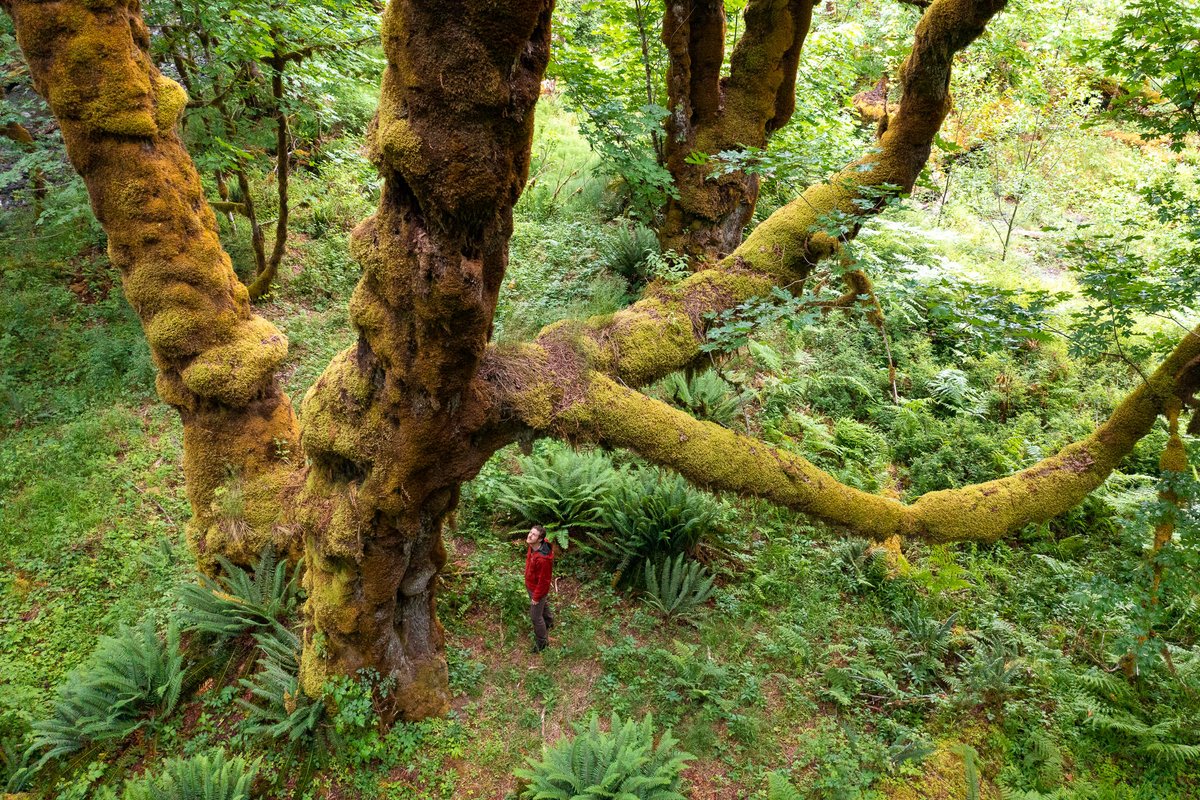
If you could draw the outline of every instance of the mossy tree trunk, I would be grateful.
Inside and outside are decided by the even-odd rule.
[[[673,178],[678,196],[668,200],[659,234],[661,247],[711,262],[730,254],[741,243],[743,230],[750,221],[758,195],[758,177],[741,171],[722,174],[710,163],[698,163],[691,157],[694,152],[714,156],[721,152],[765,147],[771,134],[787,123],[793,112],[796,73],[800,52],[812,20],[812,0],[750,0],[745,9],[745,30],[731,53],[729,76],[721,77],[725,56],[726,16],[724,0],[667,0],[662,36],[669,54],[668,99],[665,146],[666,164]]]
[[[392,0],[382,19],[387,65],[378,113],[368,132],[370,153],[385,180],[378,213],[356,228],[350,245],[364,272],[349,309],[359,341],[334,359],[304,399],[299,442],[290,404],[273,377],[287,343],[271,325],[256,316],[217,239],[215,219],[174,129],[187,97],[151,65],[136,0],[56,2],[0,0],[13,18],[37,86],[60,121],[70,157],[84,180],[159,368],[159,393],[183,416],[186,478],[195,516],[191,539],[202,561],[220,552],[246,564],[271,537],[286,544],[293,527],[302,533],[309,594],[302,677],[307,692],[321,693],[327,677],[371,668],[396,681],[390,715],[414,719],[445,711],[449,698],[443,636],[434,608],[437,576],[445,559],[440,529],[460,490],[495,450],[521,436],[552,435],[628,447],[706,487],[760,496],[882,540],[896,533],[935,540],[991,538],[1068,509],[1098,484],[1173,399],[1190,404],[1200,380],[1200,332],[1188,334],[1173,354],[1093,435],[1009,479],[924,496],[909,506],[854,490],[801,458],[666,407],[632,389],[699,360],[706,316],[805,277],[822,258],[838,255],[841,242],[813,230],[818,216],[834,210],[861,217],[880,208],[860,202],[887,186],[911,190],[949,106],[950,67],[955,54],[978,36],[1005,0],[934,0],[917,28],[912,52],[901,73],[903,100],[876,150],[776,213],[722,261],[609,317],[552,324],[531,343],[502,351],[488,344],[512,228],[512,209],[527,178],[534,108],[549,50],[550,0],[518,0],[500,5],[482,0]],[[286,484],[303,476],[294,518],[283,523],[280,498]]]
[[[513,208],[528,177],[534,110],[549,53],[552,0],[438,3],[392,0],[383,16],[383,42],[387,60],[378,112],[368,131],[368,150],[385,181],[378,212],[354,230],[351,247],[364,272],[351,301],[351,318],[360,335],[357,344],[337,357],[303,401],[302,442],[312,465],[302,494],[311,626],[306,635],[302,677],[308,691],[318,692],[327,674],[349,674],[368,666],[398,681],[393,714],[412,719],[445,712],[449,701],[442,631],[434,611],[435,581],[445,559],[441,538],[442,521],[455,505],[461,483],[471,478],[512,430],[497,418],[490,388],[478,376],[507,262]]]
[[[94,212],[107,233],[109,257],[121,273],[125,294],[141,320],[158,372],[158,394],[181,414],[184,432],[184,471],[193,514],[188,538],[200,562],[211,567],[218,554],[246,564],[272,539],[285,550],[292,546],[280,520],[279,491],[293,470],[288,458],[298,452],[297,428],[291,404],[274,376],[287,351],[286,338],[270,323],[252,313],[247,296],[218,240],[215,216],[203,199],[199,178],[175,131],[187,99],[184,89],[158,72],[148,56],[149,35],[134,1],[44,3],[27,0],[4,0],[3,7],[10,12],[37,91],[46,99],[60,124],[69,159],[86,183]]]

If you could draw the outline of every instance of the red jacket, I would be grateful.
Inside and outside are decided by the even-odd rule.
[[[536,550],[532,546],[528,547],[525,572],[525,585],[531,596],[531,600],[536,603],[548,594],[550,587],[554,555],[553,550],[549,543],[543,541]]]

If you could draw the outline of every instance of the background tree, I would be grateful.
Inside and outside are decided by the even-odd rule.
[[[949,108],[951,64],[1004,5],[1003,0],[936,0],[923,14],[899,77],[900,106],[873,150],[775,213],[726,259],[611,316],[552,324],[530,343],[502,348],[487,343],[508,256],[512,209],[526,180],[535,103],[550,49],[550,2],[458,3],[452,10],[413,0],[394,0],[383,16],[385,68],[379,112],[368,133],[368,148],[385,181],[378,213],[357,228],[351,246],[365,273],[349,305],[358,341],[335,358],[304,399],[300,442],[290,405],[273,376],[287,343],[271,324],[255,316],[216,239],[215,219],[174,129],[187,99],[148,59],[148,36],[135,2],[55,4],[6,0],[38,91],[49,98],[74,165],[83,175],[132,305],[140,315],[159,370],[159,393],[183,416],[194,547],[203,560],[221,552],[242,561],[266,540],[291,548],[303,536],[309,593],[302,679],[308,693],[321,693],[328,678],[371,667],[396,681],[386,716],[420,717],[444,711],[448,698],[443,635],[434,611],[435,581],[445,559],[440,530],[463,484],[502,445],[547,434],[626,447],[705,486],[757,496],[879,539],[899,534],[932,540],[988,540],[1069,509],[1094,489],[1152,426],[1167,401],[1193,395],[1200,337],[1190,334],[1093,434],[1008,479],[927,494],[909,505],[847,486],[805,459],[682,413],[635,390],[704,357],[705,311],[721,312],[805,279],[820,260],[834,255],[891,196],[912,190]]]
[[[570,108],[580,115],[580,128],[591,146],[622,181],[629,198],[628,213],[644,222],[652,224],[674,189],[672,175],[665,169],[665,147],[662,123],[667,114],[665,81],[667,55],[659,34],[663,13],[661,0],[623,0],[619,2],[575,1],[558,3],[555,12],[555,47],[547,73]]]
[[[348,0],[314,4],[256,0],[206,3],[165,0],[148,5],[148,23],[161,33],[153,39],[154,55],[161,67],[177,78],[190,96],[183,121],[184,134],[198,163],[210,169],[220,199],[213,202],[215,210],[247,219],[254,271],[247,285],[252,302],[268,292],[285,252],[290,208],[289,175],[293,163],[319,145],[322,132],[337,124],[337,116],[323,88],[375,64],[364,44],[375,38],[375,10],[370,4]],[[274,187],[264,209],[255,202],[262,155],[270,154],[270,170],[275,173]],[[269,249],[263,211],[276,213]]]
[[[677,195],[668,198],[659,235],[662,247],[711,261],[731,253],[741,242],[743,231],[752,216],[758,192],[758,176],[740,170],[714,174],[705,157],[723,152],[765,147],[769,136],[788,122],[794,110],[797,65],[812,19],[813,3],[808,0],[749,0],[745,6],[743,29],[729,57],[728,75],[723,76],[727,39],[725,2],[700,1],[679,3],[669,2],[663,19],[662,38],[670,57],[665,147],[666,165],[674,180]]]

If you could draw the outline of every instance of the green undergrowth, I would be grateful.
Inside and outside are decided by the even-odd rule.
[[[834,800],[969,796],[1067,800],[1182,800],[1200,795],[1200,612],[1195,593],[1195,522],[1185,520],[1148,641],[1145,588],[1165,428],[1156,426],[1097,493],[1075,510],[995,544],[880,547],[753,500],[708,495],[630,455],[538,442],[527,455],[501,450],[463,491],[439,596],[453,699],[448,717],[381,729],[375,704],[387,678],[367,673],[330,684],[330,705],[300,701],[294,689],[300,591],[282,574],[249,606],[206,594],[188,617],[174,604],[190,575],[182,531],[189,514],[180,473],[180,422],[153,397],[153,371],[137,323],[90,231],[10,249],[0,282],[0,785],[73,800],[138,797],[180,780],[264,798],[516,798],[527,788],[514,771],[605,740],[608,720],[652,720],[651,738],[669,734],[692,759],[680,765],[685,797]],[[934,210],[930,187],[866,228],[850,252],[875,278],[888,338],[860,312],[813,314],[795,325],[762,305],[741,309],[743,341],[717,342],[702,369],[669,377],[650,390],[666,403],[804,456],[846,483],[901,499],[1019,471],[1091,431],[1138,381],[1137,371],[1120,358],[1075,352],[1067,338],[1078,297],[1051,304],[1046,295],[1076,287],[1060,258],[1065,228],[1107,218],[1137,198],[1139,175],[1195,168],[1094,135],[1071,140],[1070,175],[1095,174],[1104,187],[1038,194],[1005,261],[970,200],[988,197],[984,167],[964,163],[946,208]],[[625,200],[559,106],[540,107],[531,186],[519,205],[494,338],[520,341],[556,319],[612,312],[633,301],[664,258],[620,213]],[[282,380],[296,401],[354,336],[345,308],[359,269],[345,254],[348,233],[376,202],[378,184],[352,143],[329,145],[324,166],[296,174],[294,228],[278,285],[260,308],[291,340]],[[59,685],[125,624],[166,634],[166,617],[181,619],[182,693],[169,714],[137,705],[145,723],[118,741],[93,742],[34,777],[21,772],[31,724],[50,718]],[[532,655],[519,532],[536,521],[552,525],[559,544],[551,649]],[[842,158],[844,120],[805,118],[803,130],[821,134],[819,168]],[[247,227],[222,221],[223,239],[245,272]],[[662,584],[686,568],[692,590],[685,600]],[[1159,352],[1167,325],[1143,325],[1148,350]],[[215,621],[232,606],[251,622]],[[251,593],[246,583],[216,586],[217,593]],[[768,206],[791,193],[772,184]]]

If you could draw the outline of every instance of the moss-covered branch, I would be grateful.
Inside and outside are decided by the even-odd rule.
[[[149,34],[134,0],[47,2],[4,0],[1,4],[11,15],[37,91],[46,98],[61,128],[68,156],[86,184],[94,211],[107,234],[109,255],[121,274],[125,295],[140,318],[158,370],[158,394],[180,412],[184,426],[184,466],[193,514],[188,538],[203,563],[211,565],[216,554],[251,564],[264,544],[279,532],[280,491],[293,470],[285,454],[298,455],[296,427],[290,403],[276,382],[275,370],[287,353],[287,340],[272,324],[255,315],[218,239],[216,220],[203,195],[199,177],[175,131],[188,99],[182,87],[160,74],[148,55]]]
[[[862,204],[864,198],[877,198],[883,186],[909,192],[927,159],[933,141],[950,107],[949,83],[952,57],[981,34],[988,20],[1004,6],[1006,0],[937,0],[917,25],[912,52],[901,71],[905,102],[874,151],[848,166],[827,183],[815,185],[760,224],[729,257],[673,286],[656,289],[641,301],[617,313],[577,323],[558,323],[540,333],[536,348],[523,351],[524,355],[491,353],[489,371],[501,396],[520,402],[510,388],[524,383],[515,373],[528,374],[530,364],[545,356],[537,352],[555,352],[561,380],[572,381],[569,364],[580,362],[632,386],[642,386],[698,360],[705,337],[705,314],[732,308],[750,298],[768,294],[772,287],[802,281],[821,260],[837,253],[841,242],[820,231],[823,217],[836,213],[860,220],[880,210],[882,203]]]
[[[668,405],[631,390],[598,373],[589,374],[579,394],[555,415],[551,430],[577,440],[594,441],[631,450],[656,463],[673,468],[697,485],[765,499],[881,541],[897,534],[931,541],[994,540],[1027,524],[1047,520],[1072,508],[1099,486],[1148,431],[1168,403],[1177,404],[1187,365],[1200,354],[1199,328],[1187,336],[1146,382],[1133,391],[1092,435],[1009,477],[961,488],[927,493],[909,505],[849,487],[803,458],[709,422],[700,421]]]

